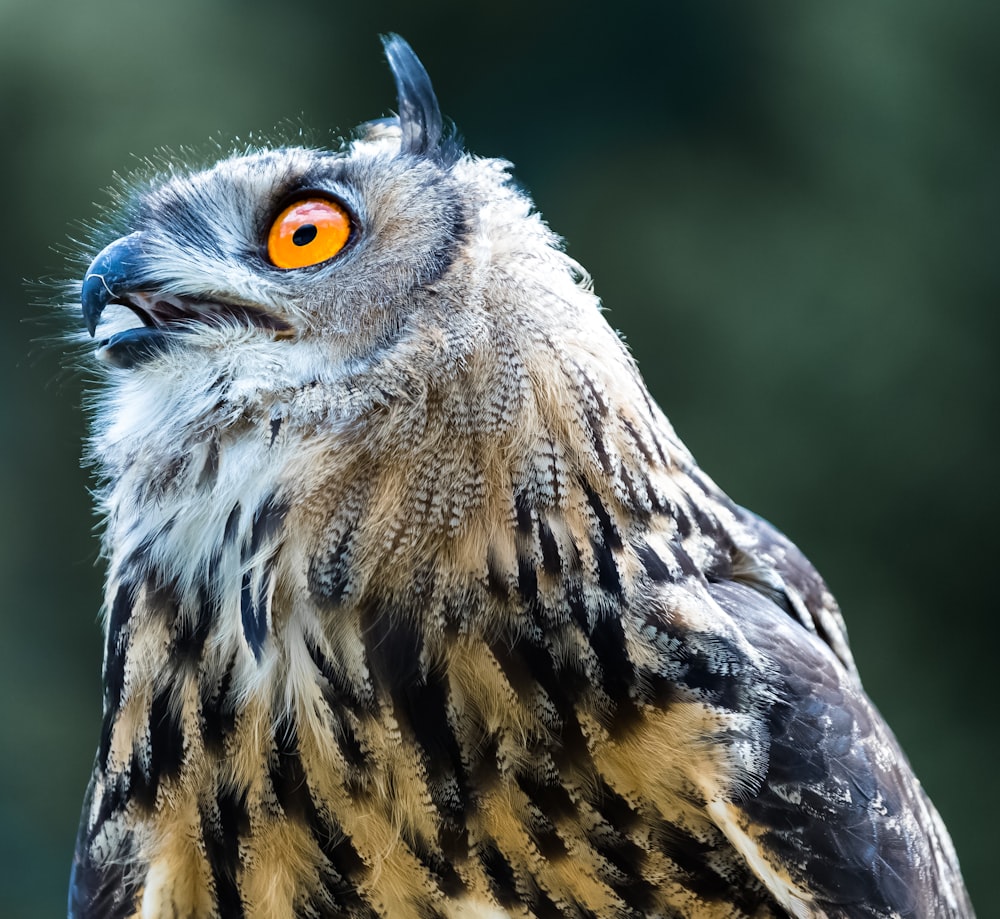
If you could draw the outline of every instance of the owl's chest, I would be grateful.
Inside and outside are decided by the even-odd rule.
[[[451,595],[415,581],[407,602],[373,590],[357,598],[348,588],[318,597],[308,555],[280,536],[293,507],[267,502],[229,526],[234,535],[213,569],[219,590],[185,590],[147,569],[120,571],[122,608],[109,625],[109,648],[123,660],[122,680],[112,688],[98,799],[90,812],[95,841],[113,829],[141,878],[142,916],[360,916],[371,917],[740,915],[731,898],[758,885],[703,815],[698,774],[724,771],[725,762],[697,757],[714,714],[691,699],[641,700],[654,681],[652,672],[639,672],[638,635],[625,617],[611,615],[599,579],[567,606],[532,604],[497,582]],[[645,665],[667,672],[669,661],[650,656]],[[95,861],[105,856],[96,841],[87,850]]]
[[[159,837],[199,839],[191,870],[224,902],[242,902],[247,915],[468,916],[740,916],[731,896],[740,889],[743,904],[765,896],[700,810],[697,789],[686,747],[693,749],[699,714],[681,706],[672,727],[667,715],[627,704],[596,684],[588,689],[581,669],[563,667],[547,647],[499,636],[453,634],[440,644],[398,618],[345,608],[344,618],[357,617],[357,646],[333,648],[326,639],[308,638],[288,656],[290,682],[282,693],[234,708],[221,703],[226,693],[204,697],[200,714],[203,748],[190,808],[164,807],[161,818],[180,821]],[[643,738],[673,731],[670,751]],[[583,636],[569,629],[560,638],[565,653]]]

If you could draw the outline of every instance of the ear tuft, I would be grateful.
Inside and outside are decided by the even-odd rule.
[[[422,64],[408,43],[398,35],[391,33],[382,37],[385,53],[396,84],[397,92],[399,120],[402,134],[401,149],[402,154],[436,156],[441,144],[443,129],[443,122],[439,106],[428,75]]]

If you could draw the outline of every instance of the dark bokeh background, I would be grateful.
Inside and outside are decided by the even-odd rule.
[[[320,138],[391,109],[394,95],[375,35],[396,29],[411,41],[429,67],[444,107],[477,153],[507,156],[570,252],[592,271],[614,324],[626,334],[657,397],[704,466],[733,496],[783,527],[816,562],[842,601],[867,687],[890,721],[950,826],[981,916],[1000,914],[1000,898],[990,877],[997,849],[996,704],[997,447],[1000,142],[1000,6],[968,0],[840,0],[836,3],[622,0],[593,13],[570,1],[509,0],[481,12],[463,0],[351,4],[304,0],[282,7],[264,2],[0,0],[0,174],[4,187],[0,240],[0,295],[4,316],[0,368],[0,564],[3,601],[0,641],[0,914],[26,919],[60,914],[78,809],[98,732],[100,644],[97,618],[101,581],[85,471],[80,470],[82,377],[56,341],[49,293],[22,282],[78,271],[58,250],[96,216],[111,178],[163,146],[210,149],[286,121],[317,127]]]

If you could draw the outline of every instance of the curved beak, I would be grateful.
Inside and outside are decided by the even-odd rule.
[[[294,330],[289,321],[255,305],[232,301],[214,295],[207,299],[166,293],[154,283],[149,270],[148,238],[138,231],[112,242],[96,256],[85,274],[81,290],[81,306],[87,330],[94,337],[103,312],[110,303],[121,304],[135,313],[142,323],[141,327],[126,328],[99,342],[96,353],[99,360],[112,366],[129,369],[140,365],[198,327],[223,327],[233,324],[257,328],[277,340],[294,337]]]
[[[142,250],[142,233],[136,232],[117,240],[102,250],[92,262],[84,277],[81,294],[82,312],[89,333],[93,338],[102,312],[108,304],[137,289],[139,285]]]

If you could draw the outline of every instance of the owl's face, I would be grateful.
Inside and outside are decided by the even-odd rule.
[[[186,351],[213,362],[213,352],[235,344],[265,350],[321,342],[329,363],[357,360],[393,339],[420,308],[413,296],[442,276],[457,255],[463,224],[462,190],[447,168],[428,156],[401,155],[399,130],[387,129],[338,153],[290,148],[227,159],[206,171],[173,179],[147,192],[135,207],[131,233],[106,248],[93,262],[84,284],[84,310],[89,324],[100,332],[99,357],[118,369],[153,371],[166,354],[180,360]],[[119,303],[135,314],[141,326],[116,330],[126,313],[105,307]]]

